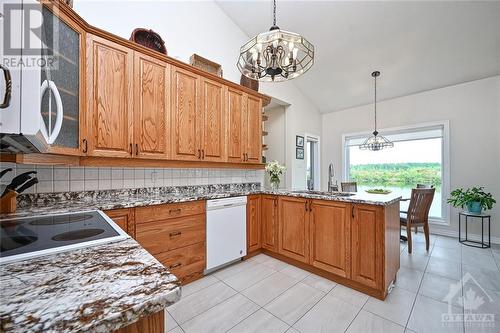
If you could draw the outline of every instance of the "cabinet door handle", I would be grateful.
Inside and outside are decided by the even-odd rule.
[[[352,218],[354,218],[355,217],[354,212],[354,207],[353,205],[351,210],[352,212]]]
[[[178,209],[170,209],[169,212],[171,214],[175,213],[177,214],[181,212],[181,208],[176,208]]]
[[[136,152],[136,156],[139,155],[139,146],[136,142],[135,146]]]
[[[131,142],[129,145],[129,154],[132,155],[133,155],[133,146]]]
[[[276,198],[272,201],[274,201],[274,205],[276,208],[277,204],[277,199]]]
[[[309,211],[312,211],[312,200],[310,200],[309,203]]]
[[[171,269],[179,267],[183,264],[179,263],[175,263],[177,264],[174,264],[170,266],[169,265],[169,269]]]
[[[7,108],[10,104],[12,88],[12,81],[9,69],[1,65],[0,64],[0,69],[2,69],[4,73],[5,85],[5,89],[4,98],[2,104],[0,104],[0,109],[2,109]]]
[[[176,237],[181,235],[183,233],[179,231],[175,231],[177,232],[172,232],[169,234],[170,238]]]
[[[305,210],[307,213],[308,209],[308,203],[306,200],[305,205]]]
[[[204,149],[201,150],[202,154],[202,159],[205,159],[205,156]]]
[[[87,139],[83,139],[83,143],[84,147],[82,151],[83,153],[87,153],[88,151],[88,143]]]
[[[201,151],[202,150],[198,149],[198,159],[201,159]]]

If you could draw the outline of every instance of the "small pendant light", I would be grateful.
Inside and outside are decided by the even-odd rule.
[[[375,127],[374,131],[371,136],[370,136],[358,147],[362,150],[378,151],[387,148],[391,148],[395,145],[393,143],[383,136],[381,136],[377,130],[377,79],[380,75],[380,71],[374,71],[371,75],[374,79],[374,115],[375,113],[374,122]]]

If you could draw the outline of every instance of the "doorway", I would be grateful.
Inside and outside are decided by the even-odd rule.
[[[306,162],[306,186],[308,190],[320,190],[320,172],[319,168],[320,164],[319,155],[319,136],[309,135],[306,134],[305,154]]]

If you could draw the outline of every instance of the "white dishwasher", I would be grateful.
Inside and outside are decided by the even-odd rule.
[[[233,197],[220,199],[208,200],[206,208],[206,249],[207,253],[206,268],[206,272],[212,271],[219,267],[236,260],[246,255],[246,210],[247,196]]]

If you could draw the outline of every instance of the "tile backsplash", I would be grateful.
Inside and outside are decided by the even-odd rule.
[[[215,169],[182,169],[160,168],[108,168],[31,165],[27,165],[8,163],[1,163],[0,170],[11,167],[13,171],[6,174],[0,181],[1,192],[15,175],[32,170],[36,170],[39,183],[23,193],[42,193],[95,190],[173,186],[200,185],[255,182],[264,183],[264,170]]]

